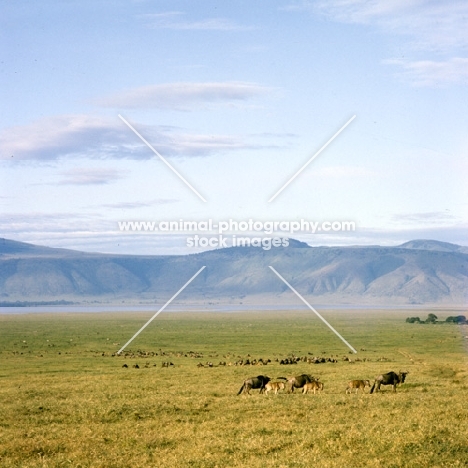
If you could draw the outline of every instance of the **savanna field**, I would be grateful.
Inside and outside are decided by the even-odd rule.
[[[298,311],[214,313],[162,313],[125,349],[126,356],[112,356],[151,317],[151,313],[113,313],[83,314],[69,313],[0,315],[0,467],[304,467],[447,467],[468,465],[468,410],[467,325],[445,324],[408,324],[404,318],[415,315],[425,318],[431,310],[417,310],[322,311],[324,316],[359,352],[355,356],[313,313]],[[289,393],[237,395],[244,379],[262,374],[273,378],[303,374],[311,374],[325,384],[322,394]],[[389,371],[409,371],[406,382],[398,387],[396,395],[385,385],[379,394],[345,394],[347,382],[352,379],[369,379]],[[338,361],[313,364],[301,361],[293,365],[280,365],[279,360],[294,356],[334,358]],[[234,365],[238,360],[271,360],[265,365]],[[435,310],[440,320],[464,311]]]

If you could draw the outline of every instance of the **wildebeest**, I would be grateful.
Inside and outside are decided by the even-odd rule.
[[[280,390],[284,390],[285,386],[284,382],[268,382],[265,386],[265,392],[264,390],[265,395],[267,395],[269,391],[274,391],[275,395],[279,393],[277,392]]]
[[[260,393],[263,393],[265,386],[271,379],[270,377],[262,375],[257,376],[249,378],[244,381],[242,386],[237,394],[238,395],[244,392],[250,394],[250,389],[260,389]]]
[[[290,393],[294,392],[294,388],[303,388],[306,383],[309,383],[317,380],[312,376],[308,374],[302,374],[297,376],[288,378],[284,377],[278,377],[278,379],[283,379],[287,381],[288,389],[288,393]]]
[[[324,386],[322,382],[316,381],[312,381],[314,382],[309,382],[304,385],[302,393],[305,394],[309,393],[312,390],[315,395],[317,391],[323,391]]]
[[[370,387],[370,381],[368,380],[351,380],[350,382],[349,380],[346,390],[346,394],[351,393],[354,388],[356,391],[355,393],[357,394],[359,390],[362,390],[362,393],[365,393],[365,388],[366,386]]]
[[[380,375],[376,377],[374,382],[370,391],[371,395],[374,391],[379,391],[381,385],[392,385],[393,389],[393,392],[396,392],[396,388],[397,384],[404,383],[406,376],[409,372],[401,372],[401,371],[397,374],[392,371],[385,374]]]

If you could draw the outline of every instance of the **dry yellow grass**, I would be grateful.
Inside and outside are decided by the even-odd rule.
[[[359,351],[357,362],[346,362],[342,358],[350,355],[339,340],[311,315],[303,312],[212,314],[163,314],[132,344],[130,348],[158,352],[157,356],[128,358],[111,356],[141,325],[149,316],[142,314],[93,314],[0,316],[0,467],[245,467],[305,467],[317,462],[322,467],[419,467],[466,466],[468,462],[468,385],[464,336],[468,334],[467,326],[405,324],[405,312],[330,312],[327,317]],[[324,392],[316,395],[284,394],[263,396],[253,389],[251,396],[236,396],[244,378],[260,374],[272,377],[304,373],[319,376],[326,386]],[[345,395],[347,381],[354,378],[372,378],[381,372],[409,369],[408,381],[393,394],[388,386],[380,394]],[[274,361],[292,353],[300,355],[338,356],[339,363],[280,365]],[[248,355],[254,358],[270,358],[273,362],[265,366],[224,366],[198,369],[197,362],[233,362]],[[199,358],[185,357],[191,350],[204,354]],[[162,361],[172,361],[175,367],[161,368]]]

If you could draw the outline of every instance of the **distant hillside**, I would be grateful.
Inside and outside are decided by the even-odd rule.
[[[37,256],[47,254],[47,252],[53,252],[56,256],[58,249],[53,249],[51,248],[38,246],[31,244],[9,240],[8,239],[0,238],[0,256],[23,256]]]
[[[400,247],[404,248],[423,250],[433,250],[449,252],[458,252],[468,254],[468,247],[465,247],[454,244],[432,240],[415,240],[404,243]]]
[[[464,247],[436,241],[417,240],[395,247],[311,247],[302,242],[291,240],[288,248],[272,248],[269,252],[255,247],[235,247],[182,256],[144,256],[91,254],[69,250],[47,248],[0,238],[0,301],[9,303],[17,301],[32,302],[56,301],[134,303],[165,302],[204,264],[207,268],[178,298],[179,303],[183,302],[232,304],[247,303],[269,304],[294,303],[299,299],[267,268],[270,264],[302,294],[316,304],[384,305],[429,304],[463,305],[467,303],[468,281],[468,256]]]

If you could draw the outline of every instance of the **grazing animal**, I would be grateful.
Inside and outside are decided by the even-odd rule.
[[[309,383],[317,380],[312,376],[308,374],[301,374],[301,375],[293,377],[288,378],[284,377],[278,377],[278,379],[283,379],[287,381],[288,389],[288,393],[290,393],[294,392],[294,388],[303,388],[306,383]]]
[[[314,382],[309,382],[304,385],[302,393],[305,394],[309,393],[309,391],[313,391],[314,395],[318,391],[323,391],[324,385],[322,382],[316,381],[312,381]]]
[[[271,379],[270,377],[262,375],[258,376],[249,378],[244,381],[242,386],[237,394],[238,395],[244,392],[250,394],[250,389],[260,389],[261,394],[265,390],[265,386]]]
[[[379,391],[381,385],[392,385],[393,389],[393,392],[396,392],[396,386],[399,384],[404,383],[406,376],[409,372],[401,372],[401,371],[397,374],[392,371],[391,372],[377,376],[371,388],[370,392],[371,394],[375,391]]]
[[[278,392],[279,390],[283,390],[285,389],[285,385],[284,382],[268,382],[265,386],[265,390],[264,392],[266,396],[270,391],[274,391],[275,396]]]
[[[370,381],[368,380],[351,380],[350,382],[349,380],[346,390],[346,394],[351,393],[354,388],[356,391],[355,393],[357,394],[359,390],[362,390],[362,393],[365,393],[365,387],[370,387]]]

